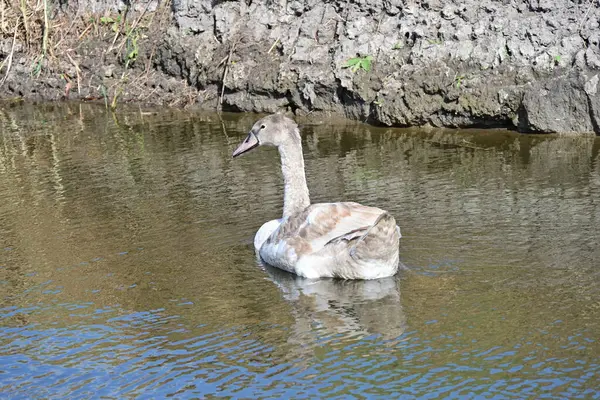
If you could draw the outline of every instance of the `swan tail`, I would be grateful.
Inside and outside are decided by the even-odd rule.
[[[392,263],[397,265],[399,256],[399,240],[401,236],[400,230],[393,216],[384,211],[366,231],[362,236],[351,242],[349,249],[350,255],[354,260],[376,260],[388,264]]]

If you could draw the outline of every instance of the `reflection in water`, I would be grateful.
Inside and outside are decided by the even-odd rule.
[[[294,398],[404,395],[410,397],[525,397],[592,398],[600,396],[598,351],[600,258],[600,140],[592,137],[521,136],[506,132],[379,129],[353,123],[331,125],[302,120],[308,182],[314,202],[350,200],[378,205],[392,212],[402,227],[401,258],[410,270],[394,278],[370,282],[306,281],[276,270],[257,267],[250,242],[261,223],[281,215],[282,185],[277,154],[274,149],[231,162],[230,153],[257,116],[191,114],[173,109],[147,114],[133,108],[113,115],[94,105],[65,104],[41,106],[6,106],[0,112],[0,392],[3,398],[119,398],[146,395],[188,398],[209,396]]]
[[[383,279],[367,281],[345,281],[329,279],[313,280],[307,280],[266,265],[261,265],[268,271],[269,275],[281,290],[285,299],[291,303],[294,310],[294,337],[313,334],[315,330],[322,336],[328,337],[338,335],[366,336],[375,335],[391,339],[398,338],[403,332],[405,328],[405,317],[401,306],[399,280],[394,277]]]

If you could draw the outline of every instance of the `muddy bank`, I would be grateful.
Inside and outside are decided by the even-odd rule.
[[[127,65],[127,45],[115,48],[111,24],[99,23],[100,35],[88,35],[79,40],[62,66],[32,79],[29,59],[24,55],[14,64],[1,90],[3,97],[63,98],[66,80],[55,76],[61,68],[68,71],[66,77],[77,77],[76,63],[80,66],[78,91],[75,95],[72,82],[69,97],[103,99],[109,104],[117,92],[117,101],[136,101],[238,111],[272,112],[286,110],[297,114],[340,115],[377,124],[400,126],[428,125],[454,127],[481,126],[510,126],[524,132],[600,133],[600,11],[596,1],[556,1],[548,0],[510,1],[447,1],[433,0],[411,1],[316,1],[310,0],[262,2],[250,1],[175,0],[171,3],[133,3],[128,12],[133,23],[141,15],[135,60]],[[115,16],[127,9],[124,4],[109,7],[103,2],[82,0],[76,11],[82,15]],[[12,38],[4,36],[0,52],[6,61]],[[123,32],[115,44],[129,40]],[[149,15],[161,16],[149,22]],[[56,20],[64,11],[57,10]]]
[[[23,100],[80,100],[104,103],[108,107],[116,108],[124,103],[161,104],[172,106],[185,106],[196,102],[198,90],[180,77],[166,75],[156,68],[158,49],[162,44],[165,33],[173,23],[171,2],[139,1],[131,3],[99,1],[59,2],[48,3],[48,25],[45,24],[45,9],[33,0],[25,0],[26,11],[22,12],[17,4],[0,10],[7,17],[0,22],[2,36],[0,43],[0,97],[8,101]]]

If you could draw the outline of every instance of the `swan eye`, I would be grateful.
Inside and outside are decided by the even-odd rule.
[[[261,125],[260,129],[262,130],[266,128],[267,127],[263,124],[264,125]]]

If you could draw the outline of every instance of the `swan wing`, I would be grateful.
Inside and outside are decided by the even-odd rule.
[[[364,234],[368,228],[372,226],[378,217],[385,212],[378,208],[365,206],[350,202],[341,203],[323,203],[311,205],[301,212],[284,220],[268,239],[265,243],[277,246],[282,250],[286,248],[292,249],[297,256],[315,253],[330,243],[341,240],[350,240]]]

